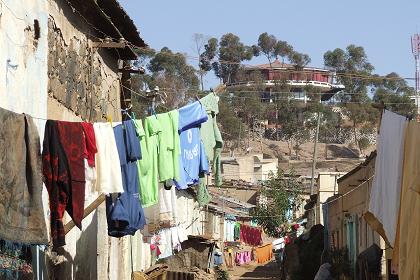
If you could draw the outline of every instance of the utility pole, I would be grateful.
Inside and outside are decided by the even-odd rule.
[[[318,110],[317,115],[317,123],[315,136],[314,143],[313,155],[312,170],[311,178],[310,193],[311,195],[314,194],[314,179],[316,166],[317,150],[317,146],[319,134],[320,120],[321,114]]]

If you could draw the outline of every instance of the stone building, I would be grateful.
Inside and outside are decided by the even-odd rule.
[[[126,86],[128,74],[122,70],[122,66],[137,58],[133,47],[146,47],[133,22],[116,0],[47,0],[4,0],[0,5],[0,64],[0,76],[3,77],[0,83],[0,107],[19,113],[24,113],[34,117],[41,137],[43,138],[45,119],[53,119],[71,121],[104,121],[110,117],[115,121],[121,121],[121,108],[129,107],[130,93],[123,90],[122,83]],[[35,267],[37,280],[42,275],[48,279],[130,279],[131,269],[129,243],[129,238],[113,239],[108,237],[105,213],[105,204],[101,203],[99,207],[89,214],[82,222],[83,231],[70,227],[66,239],[66,245],[61,253],[60,264],[54,266],[46,258],[47,270],[39,271],[43,265]],[[98,199],[99,194],[93,194],[86,197],[85,208]],[[48,215],[48,196],[44,188],[43,198],[45,211]],[[139,242],[142,237],[136,236],[132,242]],[[65,223],[71,221],[67,215]]]

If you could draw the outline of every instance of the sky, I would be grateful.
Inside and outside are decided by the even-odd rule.
[[[304,0],[296,1],[266,0],[262,2],[246,0],[215,0],[211,1],[195,0],[180,0],[176,1],[166,0],[141,1],[137,0],[119,0],[139,29],[141,36],[150,47],[158,50],[165,46],[175,51],[197,56],[194,50],[193,34],[198,33],[211,37],[219,38],[224,34],[231,32],[239,36],[244,44],[250,45],[256,44],[260,33],[267,32],[274,35],[280,40],[288,41],[297,51],[309,54],[311,58],[311,66],[323,67],[323,54],[328,50],[345,47],[350,44],[363,46],[371,63],[375,66],[375,73],[382,75],[395,72],[404,77],[414,77],[415,66],[411,49],[410,36],[415,33],[420,33],[420,0],[354,0],[350,1],[330,0]],[[206,88],[215,87],[219,82],[212,72],[205,77]],[[259,57],[245,64],[267,63],[264,58]],[[197,60],[191,60],[190,64],[197,64]],[[410,85],[415,84],[409,80]]]

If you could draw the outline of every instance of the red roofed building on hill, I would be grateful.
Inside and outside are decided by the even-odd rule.
[[[304,92],[305,91],[305,87],[310,86],[315,89],[317,93],[321,93],[321,100],[327,100],[330,98],[336,93],[344,89],[344,85],[337,83],[335,77],[335,72],[326,69],[306,66],[304,67],[296,67],[296,65],[284,63],[276,59],[275,61],[271,63],[245,67],[243,73],[237,82],[231,83],[227,85],[227,89],[236,90],[242,89],[245,87],[252,89],[257,87],[257,83],[260,89],[261,83],[264,88],[261,95],[262,101],[271,102],[276,94],[271,94],[276,91],[276,87],[280,84],[285,84],[289,87],[291,92],[295,93],[295,98],[305,100],[308,98]],[[262,81],[255,81],[256,76],[262,78]]]

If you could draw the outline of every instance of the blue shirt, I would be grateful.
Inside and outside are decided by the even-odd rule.
[[[127,235],[134,235],[137,230],[143,228],[146,222],[142,207],[140,203],[138,189],[139,181],[137,165],[137,160],[141,159],[141,155],[140,146],[133,121],[124,121],[123,125],[119,125],[114,128],[114,134],[120,159],[124,192],[118,195],[116,199],[111,196],[107,196],[106,201],[108,228],[108,235],[116,237],[121,237]]]
[[[200,102],[197,101],[179,109],[179,121],[180,143],[180,180],[176,182],[177,188],[184,189],[193,184],[197,183],[199,178],[199,173],[207,173],[209,169],[204,147],[200,135],[199,126],[203,123],[207,121],[208,117],[205,109]]]

